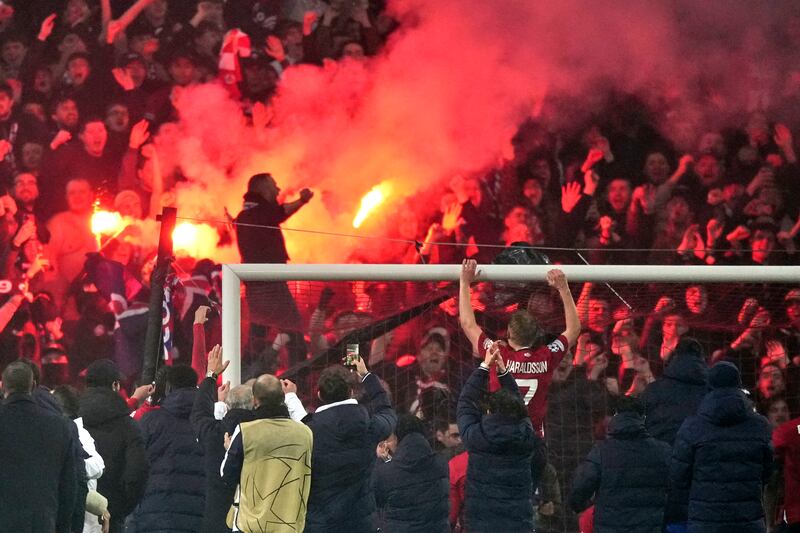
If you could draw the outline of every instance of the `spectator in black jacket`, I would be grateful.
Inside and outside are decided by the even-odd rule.
[[[206,480],[205,507],[201,533],[217,533],[230,530],[226,524],[226,517],[234,498],[235,487],[227,486],[220,477],[220,465],[225,455],[224,434],[232,435],[239,424],[253,419],[253,400],[252,387],[240,385],[231,389],[225,399],[228,409],[222,420],[216,420],[214,413],[214,405],[218,398],[217,377],[222,374],[227,366],[227,361],[223,365],[220,346],[216,346],[208,353],[207,372],[205,379],[200,383],[195,399],[190,418],[195,435],[204,452],[204,460]]]
[[[33,375],[29,367],[20,361],[8,365],[2,375],[5,401],[0,409],[0,453],[4,463],[0,473],[0,531],[42,533],[46,532],[67,533],[71,531],[72,514],[75,506],[77,471],[71,431],[73,425],[65,417],[52,414],[38,407],[32,398]]]
[[[434,452],[424,434],[424,424],[418,417],[408,414],[399,417],[395,433],[398,443],[391,461],[379,464],[375,471],[374,484],[376,503],[382,514],[382,531],[389,533],[436,532],[449,533],[448,515],[449,481],[449,470],[445,458]]]
[[[607,440],[598,442],[578,469],[573,482],[570,497],[570,504],[575,512],[581,512],[594,503],[594,533],[632,532],[643,533],[660,533],[662,529],[664,506],[666,495],[671,449],[667,444],[651,437],[645,429],[644,407],[638,399],[631,397],[621,397],[617,405],[617,413],[610,421]]]
[[[197,531],[201,529],[205,498],[205,473],[203,465],[203,449],[196,439],[189,419],[197,391],[197,374],[190,366],[169,366],[167,373],[167,393],[159,408],[145,414],[140,422],[150,468],[150,474],[143,499],[135,514],[136,530],[140,532],[179,531]]]
[[[755,533],[765,531],[765,519],[761,496],[763,487],[769,477],[772,467],[771,431],[768,421],[762,416],[755,413],[741,389],[741,376],[736,366],[728,362],[719,362],[709,371],[709,384],[712,389],[703,400],[696,415],[689,417],[682,425],[677,435],[672,458],[670,476],[671,485],[676,489],[689,489],[688,526],[692,533],[719,532]]]
[[[125,518],[132,512],[143,496],[148,476],[148,464],[141,433],[138,425],[130,416],[130,410],[118,392],[120,388],[120,374],[116,364],[107,359],[101,359],[91,364],[87,369],[86,380],[87,388],[81,400],[80,415],[83,419],[85,427],[95,441],[97,450],[103,459],[105,466],[104,474],[98,481],[97,491],[108,499],[108,508],[111,518],[110,533],[118,533],[124,531]]]
[[[308,189],[301,190],[299,200],[283,204],[277,203],[280,190],[271,174],[261,173],[251,177],[248,183],[248,189],[244,197],[243,209],[236,219],[237,240],[241,257],[243,263],[286,263],[289,259],[284,239],[280,229],[275,229],[312,199],[313,193]],[[252,324],[273,325],[290,332],[290,339],[288,348],[292,364],[304,359],[306,354],[306,346],[301,334],[302,320],[294,300],[285,282],[258,283],[247,284],[249,309]]]
[[[375,505],[374,497],[370,484],[377,444],[388,438],[394,429],[396,418],[387,394],[378,377],[368,371],[362,358],[356,361],[356,371],[370,405],[359,405],[354,397],[351,373],[341,366],[332,366],[322,372],[318,381],[319,398],[323,404],[306,420],[313,433],[313,467],[305,533],[344,531],[352,533],[371,532]]]
[[[707,384],[708,369],[702,346],[694,338],[684,337],[677,345],[662,376],[648,386],[642,394],[641,399],[645,406],[646,417],[645,422],[648,432],[651,436],[672,446],[679,428],[686,418],[695,414],[702,400],[708,391]],[[670,490],[664,517],[666,523],[685,523],[687,519],[688,487],[685,491],[674,487]]]
[[[533,489],[532,460],[543,463],[533,470],[542,471],[544,459],[543,442],[534,430],[514,379],[499,356],[499,347],[495,344],[487,350],[484,362],[472,374],[463,388],[457,405],[457,419],[462,440],[469,454],[465,493],[465,515],[466,529],[471,533],[504,531],[511,532],[533,531],[533,510],[531,499]],[[488,415],[481,407],[482,397],[487,391],[490,367],[496,362],[501,389],[490,396],[488,402]]]
[[[673,446],[679,428],[685,419],[695,413],[707,391],[707,380],[708,370],[703,349],[699,342],[692,338],[683,338],[678,344],[663,375],[647,387],[641,397],[646,413],[646,427],[650,435]]]

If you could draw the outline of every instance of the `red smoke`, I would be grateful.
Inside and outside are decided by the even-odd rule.
[[[557,127],[567,111],[543,102],[557,102],[560,96],[580,97],[586,114],[597,111],[608,88],[637,94],[661,112],[658,118],[666,133],[688,149],[697,139],[682,139],[685,128],[699,136],[709,124],[719,127],[742,117],[730,118],[727,111],[745,109],[791,56],[768,31],[783,15],[775,2],[760,7],[741,2],[677,0],[661,2],[622,0],[532,2],[528,0],[391,0],[390,11],[402,24],[380,55],[363,64],[349,61],[320,67],[305,65],[287,70],[274,103],[274,118],[268,131],[259,135],[246,125],[239,109],[220,86],[189,88],[178,103],[182,119],[177,151],[189,183],[178,186],[179,216],[222,220],[224,206],[234,215],[239,212],[248,177],[255,172],[270,171],[287,194],[310,186],[317,196],[285,226],[328,231],[396,236],[386,218],[392,211],[406,209],[403,200],[421,193],[441,193],[452,177],[484,170],[512,155],[510,141],[521,120],[539,113]],[[296,262],[339,262],[359,247],[376,247],[372,241],[285,232],[291,257]],[[381,182],[389,183],[393,194],[357,231],[351,226],[363,195]],[[220,250],[216,259],[231,260],[235,254]],[[710,80],[716,107],[707,105]],[[426,202],[433,211],[439,202]]]

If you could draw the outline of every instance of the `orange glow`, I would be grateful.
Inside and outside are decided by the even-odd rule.
[[[173,248],[176,253],[181,253],[198,259],[208,257],[213,257],[219,239],[219,235],[216,229],[206,224],[195,224],[188,222],[182,222],[175,227],[172,235],[173,241]]]
[[[198,238],[198,228],[194,224],[187,222],[183,222],[175,227],[172,237],[173,239],[173,246],[175,250],[181,250],[192,251],[196,246]]]
[[[112,235],[122,229],[123,222],[122,218],[118,212],[98,211],[100,210],[94,212],[91,218],[91,232],[97,236],[102,235]]]
[[[381,183],[373,188],[362,197],[359,210],[353,221],[353,228],[359,228],[370,214],[379,206],[384,203],[391,189],[387,183]]]

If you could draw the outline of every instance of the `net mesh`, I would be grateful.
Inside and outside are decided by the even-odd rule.
[[[800,302],[794,305],[795,287],[776,284],[673,284],[643,283],[589,284],[571,283],[585,331],[567,361],[571,378],[555,379],[549,390],[545,434],[550,462],[538,495],[539,503],[554,502],[552,515],[549,506],[540,507],[539,526],[542,531],[576,531],[577,518],[563,504],[575,469],[597,439],[602,439],[616,398],[622,394],[638,394],[661,373],[679,335],[696,337],[705,350],[709,362],[725,359],[736,363],[759,411],[778,420],[797,414],[798,390],[792,379],[793,358],[800,355]],[[308,404],[314,405],[317,376],[328,365],[341,362],[349,345],[357,344],[370,369],[386,383],[398,412],[414,412],[430,424],[431,432],[455,422],[455,406],[460,388],[479,361],[458,323],[457,282],[368,282],[355,280],[347,282],[246,282],[242,307],[242,380],[267,372],[278,373],[298,381],[300,393]],[[563,308],[557,293],[542,283],[480,283],[472,287],[472,304],[479,324],[491,338],[504,338],[510,313],[526,308],[547,332],[541,342],[548,342],[564,329]],[[435,448],[445,445],[432,437]]]

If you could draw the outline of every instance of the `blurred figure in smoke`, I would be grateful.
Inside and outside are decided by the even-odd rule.
[[[267,173],[260,173],[251,177],[248,183],[248,190],[244,197],[243,209],[236,219],[237,240],[243,263],[286,263],[289,259],[284,239],[279,226],[312,199],[313,193],[308,189],[300,190],[300,199],[288,203],[280,204],[278,200],[280,189],[271,175]],[[301,318],[295,302],[285,282],[260,283],[246,283],[252,333],[254,326],[269,324],[289,331],[289,344],[290,366],[306,358],[306,347],[301,332]]]

